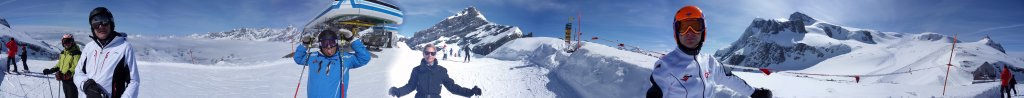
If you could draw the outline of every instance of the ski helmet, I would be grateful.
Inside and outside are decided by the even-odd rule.
[[[64,34],[62,37],[62,42],[60,43],[65,44],[73,44],[74,42],[74,40],[73,35],[69,34]]]
[[[103,7],[97,7],[92,10],[88,18],[89,18],[89,23],[91,27],[94,22],[103,22],[109,25],[112,33],[115,27],[112,14],[107,8]],[[92,30],[92,27],[89,28]]]
[[[325,29],[320,32],[318,36],[318,40],[320,43],[320,48],[333,47],[338,47],[337,40],[339,39],[338,35],[334,29]]]
[[[686,54],[694,55],[698,54],[703,43],[706,39],[706,34],[704,17],[701,10],[695,6],[684,6],[677,11],[675,15],[673,25],[675,38],[678,48],[682,50]],[[697,34],[701,34],[701,39],[695,48],[691,48],[685,47],[681,41],[684,40],[679,37],[688,32],[692,32]]]

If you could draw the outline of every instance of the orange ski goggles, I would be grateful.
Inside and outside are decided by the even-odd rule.
[[[690,19],[679,20],[681,21],[677,21],[673,24],[675,25],[674,28],[675,32],[681,35],[683,35],[689,33],[699,34],[703,34],[705,30],[705,26],[704,19],[702,18],[688,18]]]

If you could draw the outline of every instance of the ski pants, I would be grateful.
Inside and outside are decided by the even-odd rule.
[[[17,70],[16,61],[14,57],[12,56],[8,56],[7,63],[8,68],[11,69],[16,72]],[[13,67],[11,66],[12,64],[13,66]]]
[[[1006,98],[1009,98],[1013,96],[1014,95],[1010,94],[1010,90],[1009,86],[1005,85],[1001,85],[1000,89],[1001,88],[1000,92],[1001,91],[1000,95],[1002,96],[1006,96]]]
[[[77,88],[74,83],[73,80],[61,80],[62,88],[63,86],[63,91],[65,95],[65,98],[78,98],[77,94],[78,96]]]
[[[25,70],[29,70],[29,68],[27,66],[27,57],[23,56],[22,56],[21,60],[23,64],[23,66]]]

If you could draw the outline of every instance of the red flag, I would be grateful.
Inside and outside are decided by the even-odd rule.
[[[860,77],[861,76],[854,76],[856,82],[859,83]]]
[[[764,74],[769,75],[771,74],[770,70],[766,68],[760,68],[758,69],[764,73]]]

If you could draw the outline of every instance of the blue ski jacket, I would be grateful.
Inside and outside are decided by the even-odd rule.
[[[314,54],[307,54],[306,52],[307,48],[301,45],[297,46],[293,57],[296,63],[303,66],[309,66],[307,78],[307,96],[311,98],[339,98],[344,97],[348,89],[349,79],[349,69],[358,68],[367,64],[371,59],[370,54],[360,40],[357,40],[352,43],[351,47],[356,53],[343,52],[339,50],[332,56],[327,56],[318,53]]]

